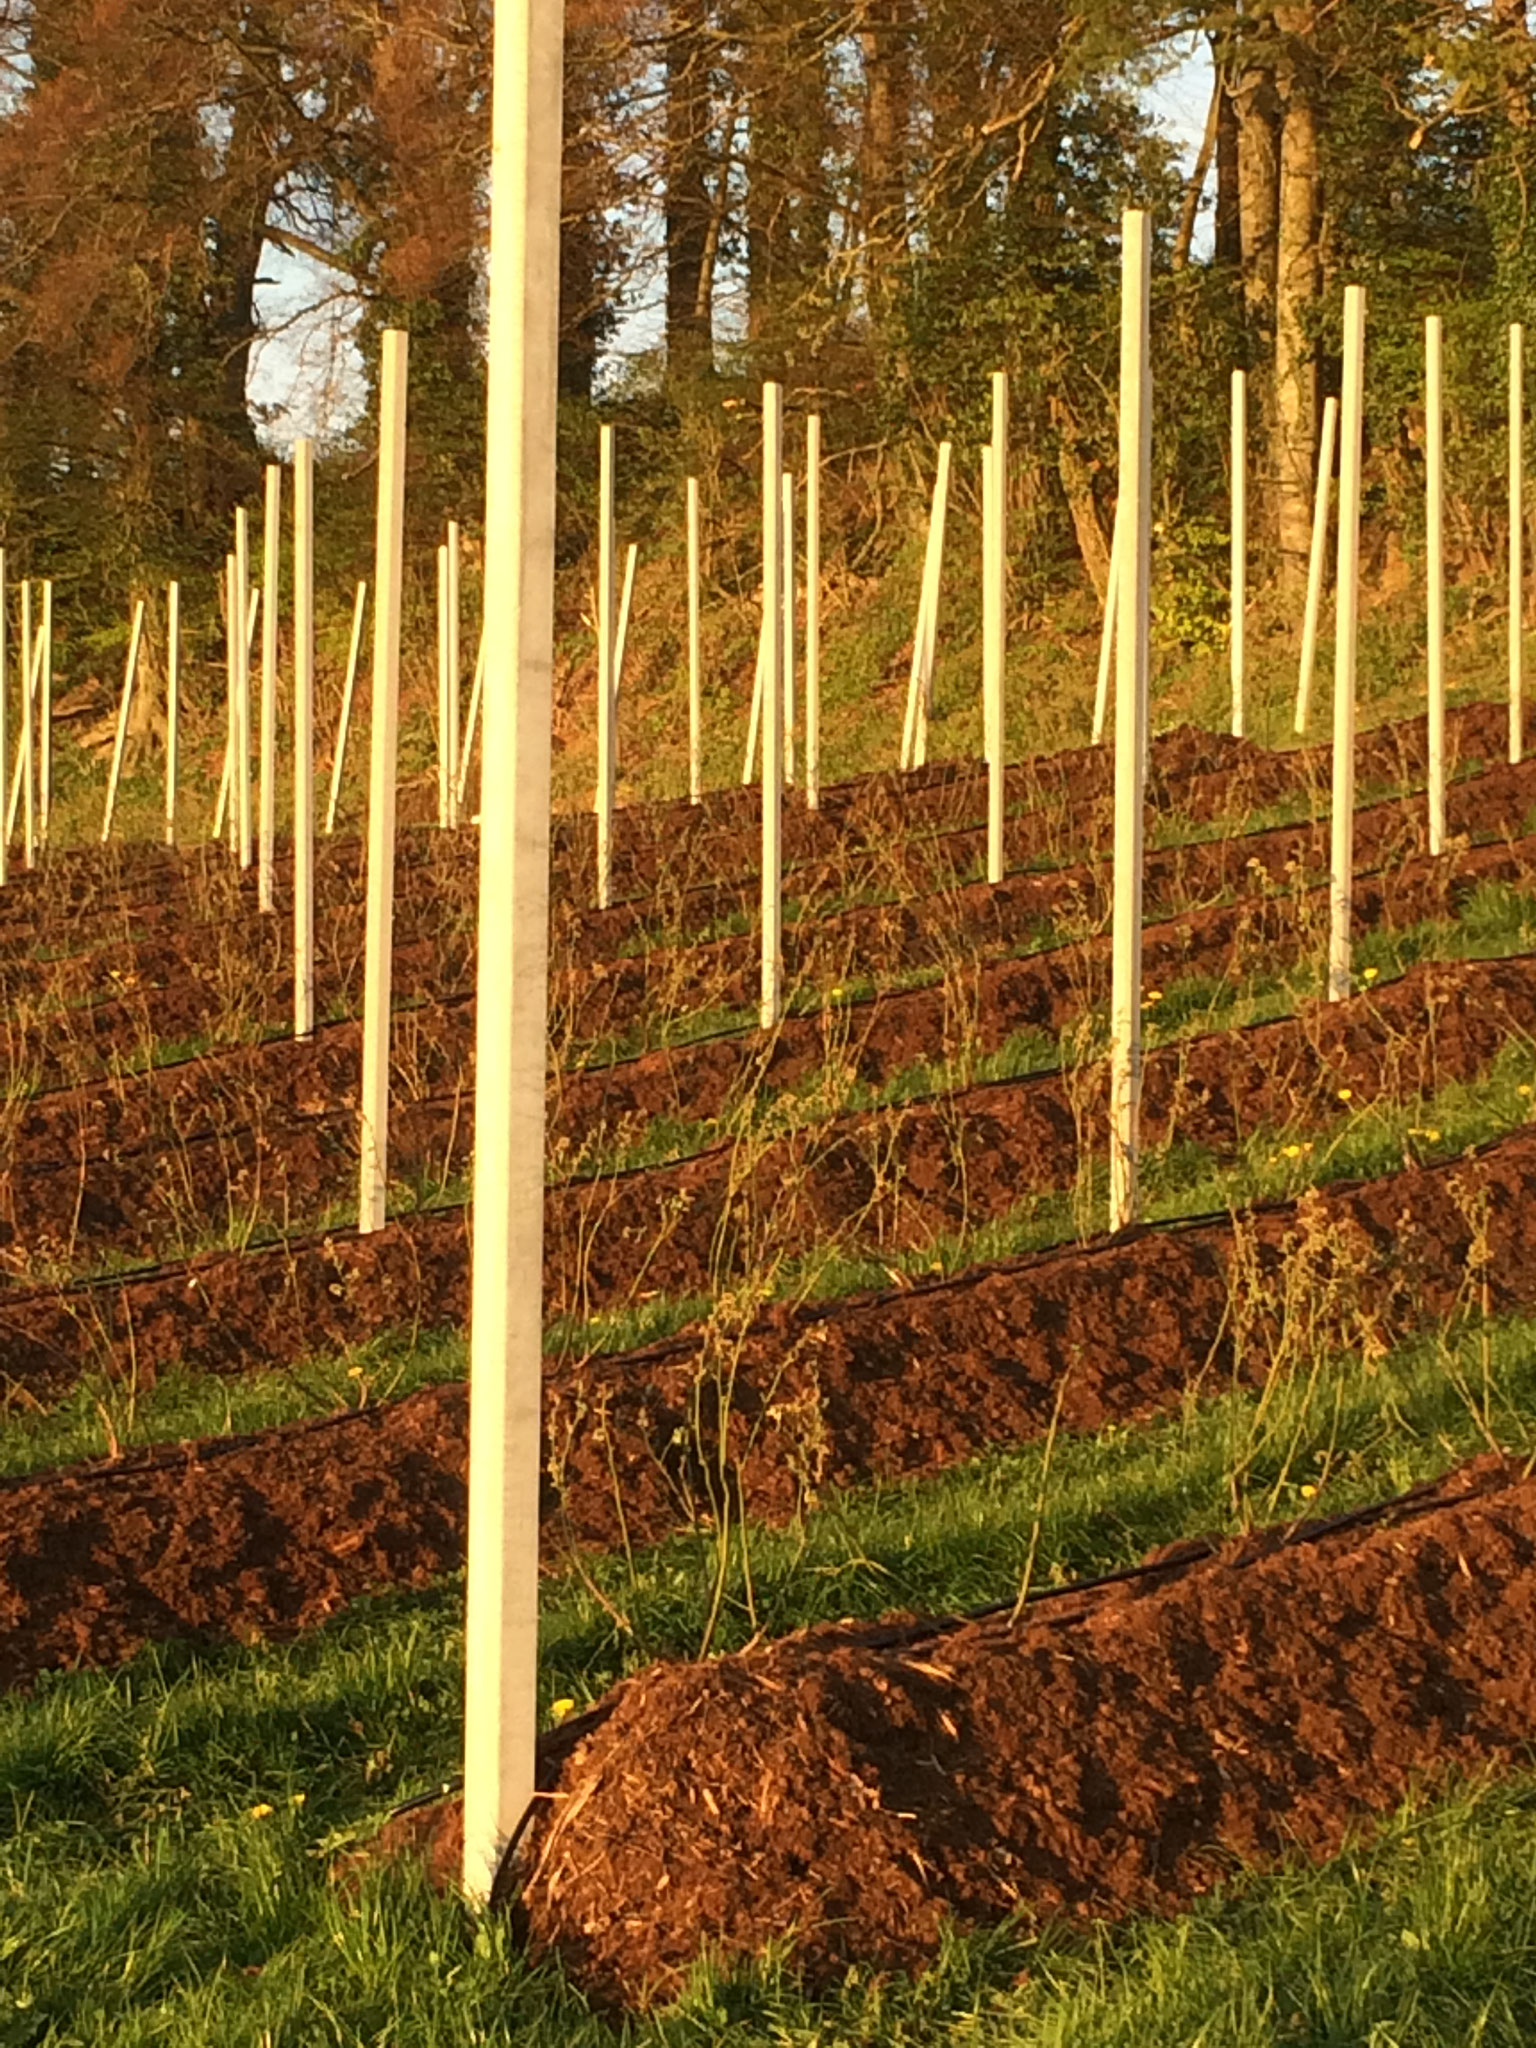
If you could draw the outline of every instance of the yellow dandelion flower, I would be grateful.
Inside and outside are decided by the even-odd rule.
[[[1347,1103],[1352,1100],[1353,1093],[1352,1089],[1345,1087],[1338,1090],[1338,1099],[1342,1102]]]
[[[250,1817],[254,1819],[263,1819],[270,1816],[274,1810],[273,1806],[266,1802],[259,1802],[250,1809]]]
[[[553,1720],[557,1725],[570,1715],[575,1709],[576,1705],[575,1699],[566,1697],[553,1701],[551,1707],[551,1715]]]
[[[1378,978],[1379,970],[1374,967],[1369,967],[1363,970],[1363,979],[1368,982]]]

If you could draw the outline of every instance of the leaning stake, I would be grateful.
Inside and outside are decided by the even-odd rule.
[[[1426,628],[1427,650],[1428,831],[1429,851],[1434,856],[1443,851],[1445,818],[1445,750],[1443,482],[1442,322],[1439,316],[1427,316],[1425,325],[1426,365],[1425,459],[1426,463]]]
[[[1307,729],[1314,672],[1326,553],[1328,514],[1339,406],[1337,397],[1329,395],[1324,404],[1315,494],[1294,729],[1301,736]]]
[[[129,648],[121,697],[100,838],[102,844],[106,844],[110,836],[126,743],[129,720],[144,625],[145,603],[142,599],[137,602],[132,623]]]
[[[313,567],[314,495],[313,445],[309,438],[299,437],[293,447],[294,536],[293,553],[294,794],[293,859],[294,973],[294,1028],[297,1039],[310,1038],[314,1027],[314,579]]]
[[[1115,806],[1112,959],[1110,1106],[1110,1227],[1115,1230],[1137,1221],[1139,1211],[1139,1117],[1141,1082],[1141,1003],[1143,822],[1150,616],[1149,612],[1152,402],[1149,333],[1151,239],[1149,215],[1137,209],[1123,215],[1118,526],[1119,577],[1116,640]]]
[[[403,553],[403,524],[408,336],[400,330],[386,330],[382,336],[373,663],[360,1115],[359,1232],[368,1233],[383,1227],[386,1212],[390,1014]]]
[[[348,657],[331,772],[325,828],[327,836],[333,833],[344,770],[356,684],[368,587],[365,579],[356,588]]]
[[[471,1901],[487,1901],[505,1849],[532,1803],[536,1729],[550,755],[552,696],[556,388],[561,138],[561,8],[528,0],[502,0],[496,11],[492,141],[485,573],[487,645],[482,778],[497,800],[481,805],[467,1589],[462,1884]]]
[[[1330,900],[1329,1000],[1340,1001],[1350,994],[1354,794],[1355,701],[1362,440],[1365,288],[1351,285],[1345,289],[1337,557]]]

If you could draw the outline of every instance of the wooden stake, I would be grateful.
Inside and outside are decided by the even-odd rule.
[[[180,583],[173,579],[167,586],[167,698],[165,816],[164,821],[165,843],[173,847],[176,842],[176,806],[179,760]]]
[[[458,796],[460,737],[460,665],[461,661],[460,602],[461,563],[460,528],[457,521],[450,520],[447,525],[446,569],[446,628],[445,643],[446,665],[446,744],[449,768],[447,789],[448,825],[452,828],[459,824]]]
[[[315,665],[314,582],[314,468],[312,440],[299,436],[293,446],[293,540],[294,808],[293,841],[294,1031],[300,1041],[313,1036],[315,992],[314,871],[315,809],[314,776],[314,689]]]
[[[1330,902],[1331,911],[1328,992],[1331,1001],[1343,1000],[1350,994],[1352,955],[1352,878],[1355,776],[1354,767],[1356,667],[1363,402],[1365,292],[1362,286],[1348,286],[1344,296],[1343,372],[1337,557]]]
[[[1523,736],[1523,412],[1523,326],[1517,323],[1510,327],[1509,345],[1509,762],[1517,765],[1522,758]]]
[[[952,446],[947,440],[940,443],[927,537],[919,606],[914,632],[907,705],[902,744],[901,765],[903,770],[925,765],[928,720],[932,709],[936,632]]]
[[[781,477],[781,546],[783,561],[781,596],[783,611],[783,761],[785,786],[793,786],[795,773],[794,605],[795,601],[793,529],[794,485],[792,473],[786,470]]]
[[[453,770],[447,744],[447,724],[448,670],[447,657],[448,569],[446,544],[439,544],[436,553],[437,660],[438,702],[437,735],[438,824],[440,829],[447,827],[450,807],[449,789]]]
[[[34,644],[32,626],[32,579],[23,579],[21,591],[22,638],[25,651],[22,714],[21,770],[22,774],[23,860],[25,869],[30,871],[34,865],[36,840],[36,823],[34,805]]]
[[[463,746],[460,759],[457,793],[457,804],[461,816],[465,804],[469,768],[481,706],[485,667],[485,636],[482,628],[477,656]]]
[[[1237,368],[1231,374],[1231,452],[1230,670],[1232,699],[1231,730],[1234,737],[1245,736],[1245,642],[1247,518],[1247,438],[1246,373]]]
[[[805,539],[806,564],[805,571],[806,608],[804,665],[805,671],[805,791],[808,810],[819,810],[820,662],[820,615],[821,593],[820,559],[821,471],[821,417],[814,413],[807,418]]]
[[[369,806],[360,1114],[359,1232],[367,1234],[382,1227],[386,1216],[395,830],[403,557],[403,526],[408,360],[408,335],[401,330],[386,330],[382,336],[379,409],[379,444]]]
[[[1119,521],[1117,512],[1112,538],[1102,625],[1091,742],[1096,745],[1101,743],[1106,729],[1111,665],[1114,649],[1119,590]]]
[[[227,699],[228,728],[224,761],[212,835],[216,840],[222,832],[234,776],[234,728],[238,715],[238,693],[232,686]],[[256,626],[260,610],[261,590],[250,589],[245,640],[245,656],[247,667],[254,647]],[[229,608],[238,602],[234,556],[226,556],[226,619],[234,614]],[[237,820],[234,811],[229,811],[230,846],[233,854],[238,851]],[[236,647],[227,643],[227,660],[232,669],[238,665],[239,655]]]
[[[690,476],[686,481],[689,720],[689,795],[691,804],[698,805],[702,801],[701,602],[700,494],[698,478]]]
[[[749,786],[755,775],[761,717],[767,639],[765,626],[760,623],[753,688],[749,718],[749,727],[742,776],[742,786]]]
[[[265,914],[275,912],[276,733],[276,723],[281,527],[281,468],[276,464],[266,466],[263,541],[262,665],[260,711],[258,875],[258,906]]]
[[[613,670],[613,694],[614,720],[612,734],[612,750],[615,779],[617,774],[619,753],[617,715],[622,699],[622,679],[639,545],[632,542],[627,549],[624,574],[615,632]]]
[[[8,722],[8,624],[6,562],[5,550],[0,546],[0,795],[6,788],[5,766],[9,747]],[[4,886],[9,880],[9,824],[7,819],[0,818],[0,869],[0,886]],[[24,688],[26,673],[26,654],[22,650],[21,673]]]
[[[771,381],[763,389],[763,537],[762,783],[762,941],[760,1022],[764,1031],[776,1028],[783,1016],[781,849],[783,761],[783,590],[785,559],[782,511],[783,387]]]
[[[1330,394],[1324,404],[1316,484],[1294,730],[1304,736],[1308,724],[1325,568],[1329,505],[1339,408],[1338,399]]]
[[[988,880],[995,884],[1004,879],[1003,847],[1006,731],[1005,702],[1007,587],[1006,568],[1006,519],[1008,460],[1008,373],[1000,371],[993,374],[993,433],[989,483],[984,472],[983,661],[986,753],[989,767]]]
[[[40,630],[30,637],[30,648],[25,644],[27,636],[24,630],[22,671],[23,707],[24,722],[38,702],[40,674],[44,650],[42,635]],[[8,803],[5,816],[5,837],[14,836],[17,814],[23,792],[23,771],[27,761],[23,748],[18,748],[14,764]],[[27,629],[30,614],[29,607],[24,606],[22,626]],[[23,598],[27,598],[27,587],[23,584]]]
[[[615,694],[615,575],[614,428],[606,423],[599,428],[599,548],[596,620],[597,644],[597,780],[594,805],[596,816],[596,903],[600,910],[609,907],[611,892],[611,835],[616,783],[616,764],[614,746]]]
[[[130,712],[141,646],[146,604],[142,599],[137,602],[132,622],[129,648],[126,663],[100,838],[102,844],[106,844],[110,836],[126,743]]]
[[[333,759],[324,832],[333,834],[345,762],[359,660],[368,586],[366,580],[361,580],[356,589],[348,659]]]
[[[495,10],[486,519],[486,682],[482,781],[496,801],[482,804],[474,1212],[472,1268],[463,1886],[472,1902],[488,1900],[503,1852],[534,1798],[537,1671],[548,881],[562,68],[561,9],[520,0]]]
[[[27,650],[24,693],[20,695],[20,860],[26,868],[31,868],[37,847],[37,814],[33,809],[33,789],[36,785],[33,770],[33,581],[30,574],[20,587],[20,641]]]
[[[234,772],[238,858],[241,869],[249,869],[253,858],[253,830],[250,755],[252,741],[250,651],[248,638],[237,633],[236,708],[237,745]],[[235,514],[235,543],[237,602],[235,616],[238,621],[250,603],[249,528],[245,507],[237,508]]]
[[[1431,315],[1425,321],[1426,372],[1425,456],[1426,460],[1426,629],[1427,653],[1428,839],[1431,856],[1443,852],[1445,819],[1445,747],[1443,492],[1443,343],[1441,318]]]
[[[1150,352],[1151,231],[1148,213],[1134,209],[1123,214],[1118,511],[1120,567],[1116,640],[1115,806],[1110,1088],[1110,1228],[1117,1231],[1139,1217],[1139,1121],[1142,1065],[1141,1022],[1143,834],[1149,668],[1152,399]]]
[[[41,679],[39,699],[39,796],[38,819],[40,843],[47,845],[51,819],[52,771],[52,640],[54,583],[51,579],[44,579],[42,585],[41,656]]]

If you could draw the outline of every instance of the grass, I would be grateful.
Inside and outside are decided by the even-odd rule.
[[[461,1683],[460,1586],[453,1580],[418,1595],[379,1596],[290,1645],[149,1651],[115,1674],[63,1674],[0,1706],[0,2034],[2,2048],[232,2044],[600,2043],[613,2037],[552,1968],[529,1968],[499,1925],[471,1922],[405,1870],[379,1872],[351,1903],[326,1883],[326,1856],[368,1833],[394,1801],[447,1780],[457,1764]],[[631,2030],[635,2043],[946,2043],[974,2039],[1030,2043],[1511,2042],[1528,2038],[1536,1981],[1529,1843],[1536,1774],[1403,1811],[1376,1841],[1326,1865],[1248,1880],[1176,1922],[1089,1932],[1027,1927],[952,1939],[939,1966],[915,1987],[854,1974],[827,1999],[803,1998],[781,1960],[724,1980],[703,1968],[676,2006]],[[1339,1355],[1292,1374],[1267,1398],[1230,1390],[1158,1423],[1056,1444],[1039,1551],[1039,1583],[1129,1563],[1148,1546],[1315,1504],[1336,1510],[1392,1492],[1484,1446],[1488,1429],[1527,1450],[1536,1413],[1536,1322],[1513,1319],[1422,1339],[1380,1358]],[[966,1606],[1012,1594],[1028,1551],[1046,1451],[1036,1444],[931,1479],[841,1496],[787,1531],[753,1531],[751,1584],[733,1568],[722,1622],[725,1645],[820,1618]],[[555,1578],[546,1587],[542,1699],[586,1702],[639,1661],[696,1650],[716,1570],[708,1534]]]

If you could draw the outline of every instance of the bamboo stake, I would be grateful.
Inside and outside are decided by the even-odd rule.
[[[793,786],[795,774],[794,606],[795,602],[793,530],[794,485],[792,473],[785,470],[781,478],[781,543],[783,559],[782,603],[783,611],[783,697],[784,711],[783,756],[785,786]]]
[[[1245,736],[1245,644],[1247,528],[1247,413],[1246,372],[1237,368],[1231,375],[1231,474],[1230,665],[1232,700],[1231,732],[1236,738]]]
[[[1092,744],[1101,744],[1106,730],[1111,666],[1115,643],[1115,631],[1119,585],[1119,522],[1117,513],[1112,537],[1106,588],[1096,686],[1092,733]]]
[[[1007,588],[1006,567],[1006,515],[1008,466],[1009,400],[1007,372],[993,373],[993,426],[990,489],[985,502],[990,506],[990,566],[984,565],[984,671],[986,679],[986,746],[989,769],[988,845],[988,880],[995,884],[1004,878],[1003,850],[1006,728],[1005,701]]]
[[[1339,409],[1338,399],[1331,395],[1324,402],[1315,496],[1294,729],[1298,735],[1304,735],[1308,724],[1325,568],[1329,505]]]
[[[614,772],[616,778],[618,765],[618,738],[617,715],[622,698],[622,679],[639,545],[632,542],[628,547],[614,642],[613,685],[614,721],[612,743]]]
[[[360,580],[356,589],[348,659],[334,751],[325,825],[326,836],[333,834],[346,756],[359,660],[368,586],[366,580]]]
[[[25,681],[22,710],[22,744],[21,753],[24,868],[29,871],[35,866],[36,824],[34,806],[34,646],[32,626],[32,580],[23,579],[21,594],[22,639],[25,650]]]
[[[6,562],[5,550],[0,546],[0,793],[5,789],[5,768],[9,744],[8,729],[8,624]],[[4,886],[9,880],[9,836],[8,821],[0,820],[7,828],[0,830],[0,886]],[[23,649],[21,671],[24,687],[26,674],[26,655]]]
[[[1139,1220],[1139,1124],[1142,1070],[1141,1023],[1143,846],[1149,668],[1152,393],[1150,353],[1151,232],[1148,213],[1134,209],[1123,214],[1118,514],[1121,566],[1116,644],[1115,806],[1110,1079],[1110,1229],[1117,1230]]]
[[[165,804],[164,831],[166,844],[173,847],[176,842],[176,805],[179,763],[180,667],[180,582],[172,579],[167,586],[167,706]]]
[[[293,536],[294,811],[293,840],[294,1032],[300,1041],[313,1036],[315,992],[314,861],[315,822],[314,727],[315,632],[314,627],[314,450],[310,438],[298,437],[293,446]]]
[[[234,582],[234,556],[226,552],[223,579],[223,608],[226,648],[226,741],[221,770],[221,779],[210,835],[217,842],[223,833],[232,774],[236,740],[236,690],[235,609],[237,601]],[[233,829],[231,820],[231,845],[233,849]]]
[[[458,803],[460,733],[460,597],[461,567],[460,529],[457,521],[451,520],[447,523],[445,656],[446,660],[445,728],[448,763],[447,790],[447,824],[452,829],[459,824]]]
[[[109,840],[125,750],[130,712],[139,659],[145,615],[145,602],[141,598],[136,605],[131,628],[129,651],[127,656],[100,838],[104,846]]]
[[[1523,740],[1523,412],[1523,326],[1517,323],[1510,327],[1509,345],[1509,762],[1517,765],[1522,758]]]
[[[821,417],[814,413],[807,418],[805,542],[806,558],[805,579],[806,601],[805,640],[805,790],[808,810],[819,810],[820,664],[820,614],[821,592],[820,548],[821,477]]]
[[[1350,286],[1345,289],[1340,474],[1337,551],[1330,904],[1329,999],[1335,1001],[1348,997],[1351,984],[1355,710],[1363,397],[1365,293],[1362,286]]]
[[[449,786],[452,770],[447,743],[447,651],[448,573],[446,544],[439,544],[436,551],[437,659],[438,704],[437,709],[437,748],[438,828],[447,827],[449,812]]]
[[[457,802],[461,815],[465,803],[469,768],[481,706],[485,667],[485,636],[482,628],[473,680],[463,748],[461,753],[457,793]]]
[[[760,624],[753,689],[749,719],[749,728],[742,774],[742,786],[750,786],[755,772],[763,696],[764,668],[766,657],[766,635],[764,627]]]
[[[548,877],[562,70],[560,8],[522,0],[495,10],[486,541],[487,682],[482,776],[497,801],[482,805],[471,1366],[462,1877],[470,1901],[487,1902],[505,1850],[534,1798],[537,1672]]]
[[[596,816],[596,901],[598,909],[608,908],[611,894],[611,836],[616,780],[614,741],[615,699],[615,575],[614,428],[606,423],[599,428],[599,550],[596,619],[597,641],[597,782],[594,805]]]
[[[377,591],[373,649],[367,885],[360,1105],[359,1233],[370,1233],[384,1226],[387,1196],[390,1016],[403,555],[403,514],[407,402],[408,336],[401,330],[386,330],[382,337],[375,586]]]
[[[228,698],[227,707],[231,727],[227,739],[212,837],[217,839],[222,831],[234,775],[233,724],[237,717],[237,694],[232,690]],[[247,665],[254,646],[256,626],[260,610],[260,588],[249,590],[245,652]],[[227,607],[238,602],[235,579],[234,556],[226,556],[226,616],[232,616]],[[231,852],[237,851],[237,820],[232,810],[229,816]],[[237,648],[227,645],[227,661],[237,666],[239,658]]]
[[[1443,343],[1441,318],[1431,315],[1425,321],[1426,369],[1426,607],[1428,780],[1428,839],[1431,856],[1443,852],[1445,820],[1445,746],[1443,494]]]
[[[701,569],[699,480],[691,475],[686,481],[689,719],[689,795],[691,804],[698,805],[702,800],[701,719],[701,618],[700,587]]]
[[[763,532],[762,789],[762,960],[760,1022],[764,1031],[776,1028],[782,1017],[782,902],[781,837],[783,765],[783,589],[785,562],[782,483],[783,416],[782,386],[770,381],[763,389]]]
[[[250,652],[248,640],[237,632],[236,707],[237,747],[233,767],[238,855],[241,870],[251,867],[253,856],[253,829],[250,755],[252,742]],[[250,601],[249,528],[245,507],[237,508],[235,514],[235,543],[237,602],[234,615],[238,622]]]
[[[44,649],[40,631],[31,637],[30,651],[24,641],[22,666],[23,710],[24,718],[30,708],[35,708],[38,699],[40,674]],[[14,836],[17,814],[23,792],[23,771],[25,763],[23,750],[18,748],[14,764],[5,821],[5,837]],[[28,623],[24,612],[23,627]],[[24,583],[23,596],[27,593]]]
[[[265,473],[263,560],[262,662],[260,713],[258,880],[258,906],[265,913],[275,912],[276,733],[276,720],[281,524],[281,467],[268,464]]]
[[[907,705],[902,744],[901,766],[904,770],[925,765],[928,720],[931,710],[937,620],[952,444],[947,440],[940,443],[929,519],[918,615],[915,623]]]
[[[52,773],[52,647],[54,586],[52,579],[44,579],[42,584],[41,661],[41,680],[39,702],[39,839],[44,846],[47,842],[51,819]]]

